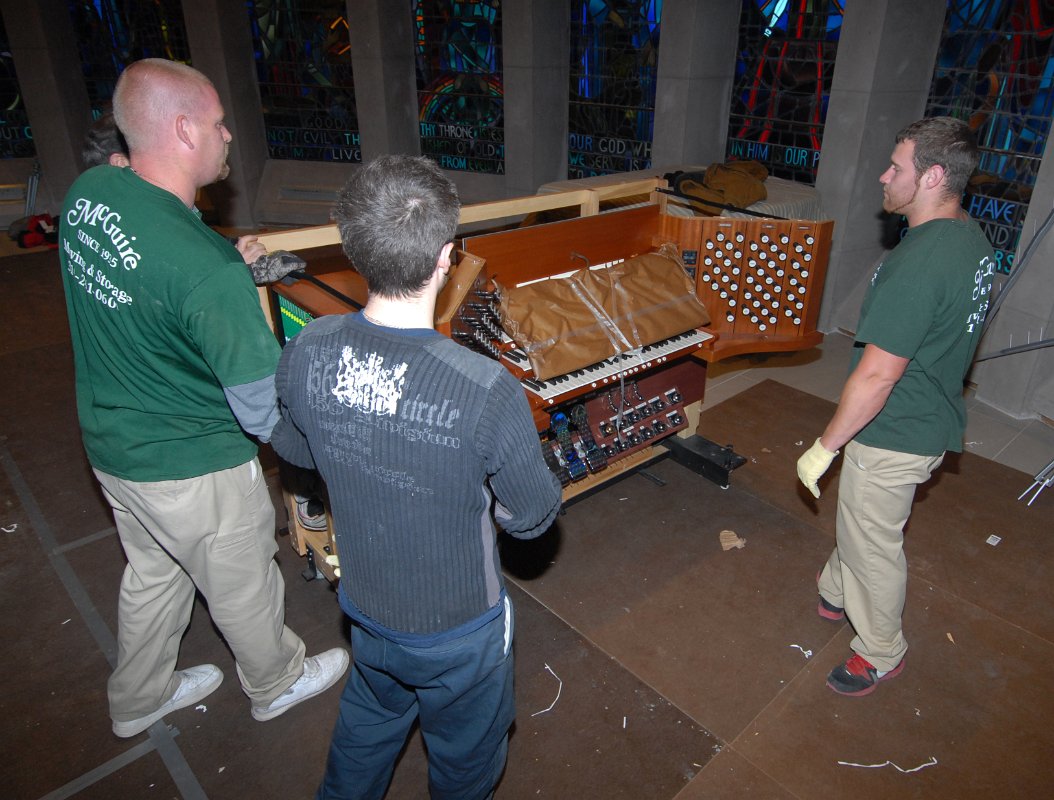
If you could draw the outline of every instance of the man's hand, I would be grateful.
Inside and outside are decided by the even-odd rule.
[[[259,241],[257,236],[253,235],[246,235],[238,238],[235,245],[246,264],[251,264],[258,259],[267,253],[267,248]]]
[[[799,459],[797,463],[797,473],[800,480],[817,500],[820,496],[817,481],[827,470],[839,452],[826,450],[818,437],[815,442]]]

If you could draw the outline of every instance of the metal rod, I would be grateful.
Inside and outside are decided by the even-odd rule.
[[[304,271],[298,270],[288,273],[288,276],[300,280],[305,280],[317,286],[336,298],[347,304],[357,310],[362,310],[364,305],[356,301]]]
[[[975,363],[984,361],[1004,356],[1022,353],[1047,347],[1054,344],[1054,338],[1044,339],[1036,342],[1009,348],[979,356],[974,359]]]

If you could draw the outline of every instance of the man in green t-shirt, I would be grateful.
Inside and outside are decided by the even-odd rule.
[[[966,417],[962,385],[976,349],[988,303],[995,263],[993,249],[976,223],[961,209],[961,196],[980,156],[967,124],[946,116],[917,121],[898,133],[889,168],[881,176],[885,212],[906,216],[908,228],[902,241],[874,271],[862,307],[849,376],[832,419],[816,442],[797,462],[798,477],[816,498],[820,498],[817,482],[844,445],[845,455],[840,477],[835,549],[818,577],[819,615],[830,620],[848,619],[857,633],[850,645],[855,654],[831,671],[826,684],[841,695],[869,695],[879,683],[902,672],[907,644],[901,627],[907,575],[902,536],[916,488],[941,464],[945,451],[961,452]]]
[[[114,93],[114,115],[129,147],[130,167],[97,166],[81,175],[68,192],[60,222],[60,254],[74,357],[78,413],[86,452],[113,512],[127,563],[119,594],[117,664],[107,686],[113,731],[119,737],[135,736],[170,712],[199,702],[222,682],[222,672],[212,664],[176,671],[179,642],[189,622],[196,589],[206,598],[211,616],[235,655],[238,676],[255,720],[268,720],[335,684],[350,662],[340,647],[306,659],[304,642],[284,624],[284,584],[275,562],[274,511],[250,435],[266,442],[278,417],[274,384],[279,348],[263,317],[253,283],[236,248],[203,224],[193,204],[198,188],[226,177],[229,134],[216,90],[203,74],[183,64],[150,58],[127,66]]]

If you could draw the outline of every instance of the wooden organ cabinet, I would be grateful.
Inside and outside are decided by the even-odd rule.
[[[561,221],[461,237],[450,279],[437,302],[436,325],[438,331],[502,364],[519,379],[528,398],[546,461],[563,483],[565,501],[670,452],[678,459],[723,485],[742,458],[689,432],[689,406],[703,399],[707,364],[735,355],[808,349],[823,340],[816,328],[834,222],[677,216],[666,214],[660,202]],[[670,244],[677,250],[711,319],[709,326],[684,332],[556,377],[538,380],[520,349],[503,330],[497,309],[498,289],[571,273],[589,263],[595,270]],[[300,250],[312,275],[273,286],[270,312],[287,339],[316,315],[356,312],[367,300],[364,281],[332,247],[323,258],[324,250]],[[294,545],[302,554],[310,549],[330,551],[325,542],[312,542],[312,532],[294,529]],[[296,232],[261,237],[270,248],[296,249]],[[332,226],[314,229],[306,242],[336,243]]]

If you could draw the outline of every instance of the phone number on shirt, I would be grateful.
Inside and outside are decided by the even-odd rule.
[[[67,258],[66,268],[68,272],[78,285],[82,287],[91,298],[114,310],[121,305],[130,305],[134,299],[124,290],[114,285],[104,273],[93,265],[87,264],[82,256],[70,247],[69,243],[64,238],[63,245]]]

